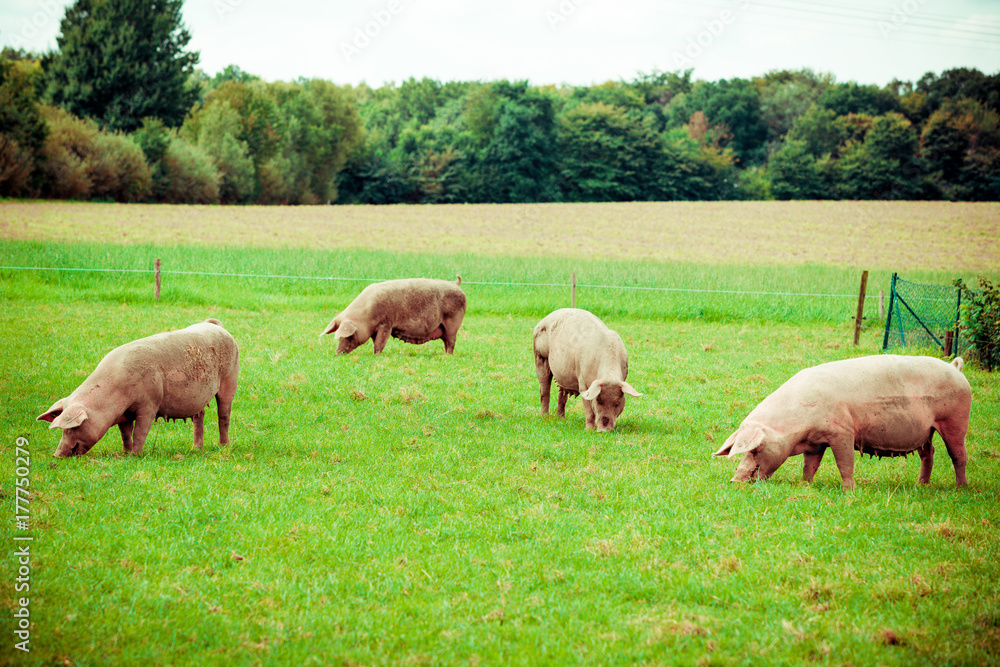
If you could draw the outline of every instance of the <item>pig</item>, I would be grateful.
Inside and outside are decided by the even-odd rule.
[[[62,436],[53,456],[60,458],[85,454],[102,438],[113,425],[118,425],[126,454],[140,455],[154,419],[194,419],[194,447],[201,448],[203,443],[205,409],[214,395],[217,403],[220,445],[227,445],[232,402],[236,391],[239,371],[238,346],[219,320],[212,318],[180,330],[156,334],[127,343],[109,352],[85,381],[69,396],[59,400],[36,419],[50,422],[50,428],[63,428]]]
[[[460,288],[461,276],[454,282],[443,280],[418,278],[391,280],[368,285],[345,309],[336,315],[319,337],[332,333],[338,341],[337,354],[347,354],[372,338],[376,356],[382,352],[390,337],[414,344],[422,344],[442,338],[446,354],[453,354],[457,335],[466,311],[466,296]]]
[[[558,416],[565,417],[565,405],[569,395],[581,395],[586,419],[586,428],[601,431],[611,431],[624,408],[625,394],[635,397],[642,396],[626,380],[628,372],[627,352],[621,337],[590,312],[581,309],[565,308],[550,313],[537,324],[533,333],[533,345],[536,371],[540,386],[541,414],[548,414],[552,379],[559,385]]]
[[[752,410],[739,427],[714,455],[730,457],[745,454],[731,482],[768,479],[789,456],[804,455],[803,481],[811,482],[827,447],[831,449],[842,480],[843,491],[854,489],[854,450],[873,456],[901,456],[917,451],[921,460],[919,483],[928,484],[933,462],[933,433],[939,432],[954,466],[957,486],[966,486],[966,443],[972,394],[969,383],[961,371],[964,363],[960,356],[950,363],[932,357],[876,355],[821,364],[798,372]]]

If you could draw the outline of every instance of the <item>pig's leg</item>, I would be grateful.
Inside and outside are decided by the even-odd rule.
[[[806,482],[812,482],[827,448],[822,446],[818,451],[804,453],[804,463],[802,480]]]
[[[443,339],[446,353],[453,354],[457,337],[457,333],[463,320],[464,315],[464,311],[444,320],[442,327],[444,332]]]
[[[377,329],[373,340],[374,350],[374,354],[380,354],[385,347],[390,337],[391,332],[391,328],[386,326],[381,326]]]
[[[564,389],[560,387],[559,392],[557,408],[557,416],[565,418],[565,411],[567,400],[569,396],[569,392]]]
[[[131,453],[133,446],[133,439],[132,435],[134,426],[134,421],[125,421],[118,424],[123,443],[123,449],[125,453]]]
[[[194,448],[199,449],[203,448],[204,434],[204,423],[205,411],[204,409],[192,417],[194,428],[194,438],[193,442]]]
[[[854,439],[853,434],[847,433],[835,434],[830,438],[829,447],[834,455],[836,464],[840,472],[842,479],[842,487],[843,491],[849,491],[854,489],[855,485],[853,474],[855,459]]]
[[[548,414],[550,401],[552,374],[547,358],[541,356],[535,351],[535,358],[536,374],[539,380],[540,388],[541,415]]]
[[[596,429],[596,414],[593,408],[591,400],[582,399],[586,420],[586,429]]]
[[[219,392],[216,396],[218,414],[219,434],[219,441],[220,445],[227,445],[229,442],[229,429],[232,403],[234,398],[237,386],[237,380],[234,378],[226,378],[221,382]]]
[[[965,443],[968,427],[968,417],[962,419],[935,424],[937,429],[943,440],[954,466],[957,486],[966,486],[967,449]]]
[[[144,444],[156,415],[155,412],[144,413],[140,412],[136,416],[133,432],[133,445],[131,453],[137,456],[143,455],[142,454]]]
[[[923,484],[929,483],[933,465],[933,460],[934,448],[932,442],[928,441],[925,445],[921,447],[917,450],[921,461],[921,468],[918,483]]]

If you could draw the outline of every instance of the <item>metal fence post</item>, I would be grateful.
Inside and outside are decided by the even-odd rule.
[[[897,273],[893,273],[891,281],[889,306],[887,312],[885,330],[884,334],[882,350],[886,350],[888,346],[888,340],[892,317],[895,299]]]

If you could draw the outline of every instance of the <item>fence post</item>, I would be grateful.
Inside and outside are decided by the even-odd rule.
[[[879,291],[878,304],[879,316],[879,320],[882,321],[885,319],[886,312],[885,307],[885,295],[884,290],[880,289]]]
[[[161,260],[157,257],[154,261],[154,300],[160,300],[161,284]]]
[[[576,309],[576,276],[574,271],[572,274],[571,297],[571,307]]]
[[[955,356],[958,356],[960,352],[962,331],[961,320],[962,287],[957,287],[957,298],[955,322],[954,334],[955,338],[954,345],[954,352]]]
[[[859,345],[860,330],[864,312],[864,306],[868,276],[868,272],[866,269],[862,274],[854,332],[854,345]]]
[[[895,302],[895,293],[897,274],[894,272],[891,279],[890,294],[889,305],[887,311],[882,350],[886,350],[887,348],[893,310]]]

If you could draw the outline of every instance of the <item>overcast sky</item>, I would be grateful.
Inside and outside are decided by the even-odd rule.
[[[925,73],[970,66],[989,74],[1000,72],[1000,0],[710,0],[703,2],[672,0],[331,0],[185,0],[183,19],[192,36],[189,49],[200,52],[200,67],[211,76],[230,63],[270,81],[320,77],[340,84],[366,82],[373,86],[427,76],[441,81],[527,79],[533,84],[591,84],[633,78],[639,73],[694,68],[694,78],[712,80],[759,75],[773,69],[809,69],[834,75],[837,80],[884,85],[894,78],[915,81]],[[71,0],[0,0],[0,43],[40,52],[55,47],[60,21]]]

